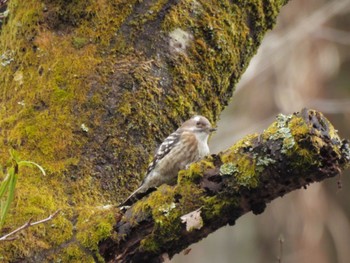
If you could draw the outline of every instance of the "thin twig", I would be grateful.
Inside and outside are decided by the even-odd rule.
[[[57,216],[60,211],[61,210],[58,210],[52,214],[48,217],[42,220],[37,221],[32,223],[31,220],[33,219],[31,219],[23,225],[11,232],[1,237],[0,236],[0,241],[10,241],[15,239],[15,237],[10,237],[18,232],[23,230],[29,227],[43,223],[44,223],[51,220]]]
[[[279,242],[280,248],[279,255],[277,259],[278,261],[278,263],[282,263],[283,253],[283,246],[284,240],[282,236],[279,237]]]

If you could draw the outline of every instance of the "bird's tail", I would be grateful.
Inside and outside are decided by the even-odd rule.
[[[138,188],[125,199],[118,207],[130,206],[138,200],[138,198],[136,196],[138,192],[142,190],[142,185]]]
[[[153,187],[147,189],[143,189],[145,188],[144,185],[142,185],[138,188],[132,193],[118,206],[119,208],[128,207],[132,205],[136,202],[142,198],[157,189]]]

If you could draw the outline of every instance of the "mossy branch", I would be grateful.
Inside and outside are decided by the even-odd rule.
[[[233,226],[236,220],[244,214],[251,211],[255,214],[263,213],[267,203],[274,199],[301,187],[306,188],[311,183],[321,181],[328,178],[340,175],[342,170],[348,166],[350,161],[350,151],[348,141],[340,139],[333,127],[325,117],[317,111],[304,109],[300,112],[288,116],[279,115],[274,123],[260,135],[256,134],[246,137],[227,150],[217,155],[213,155],[193,165],[188,169],[180,172],[177,186],[173,187],[164,185],[144,199],[139,201],[118,219],[114,229],[117,237],[101,242],[99,246],[101,255],[109,262],[162,262],[164,254],[171,256],[198,241],[217,229],[228,224]]]

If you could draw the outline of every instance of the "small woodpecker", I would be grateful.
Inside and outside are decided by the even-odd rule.
[[[152,161],[149,165],[144,179],[140,187],[133,192],[119,207],[129,206],[147,194],[153,189],[163,184],[175,185],[177,181],[177,176],[179,171],[186,168],[186,166],[201,159],[210,153],[207,141],[210,133],[216,130],[216,129],[212,127],[208,119],[202,116],[195,116],[186,121],[174,132],[165,139],[159,147]]]

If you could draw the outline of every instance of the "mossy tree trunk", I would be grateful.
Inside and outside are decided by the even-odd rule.
[[[1,63],[1,120],[0,155],[3,164],[9,158],[8,150],[14,148],[23,159],[34,161],[44,167],[47,173],[45,177],[31,170],[22,171],[16,192],[16,200],[3,231],[15,228],[30,219],[41,219],[57,209],[63,211],[50,224],[29,228],[17,240],[0,245],[0,254],[3,260],[11,261],[23,258],[27,261],[37,261],[89,262],[115,258],[120,251],[111,249],[121,237],[112,228],[117,222],[118,209],[114,207],[137,187],[147,166],[151,154],[159,143],[184,120],[196,113],[205,115],[214,123],[232,95],[235,85],[257,49],[266,31],[272,27],[281,8],[287,0],[263,1],[209,1],[165,0],[65,1],[38,0],[26,1],[10,0],[8,8],[10,12],[1,29],[0,43]],[[159,251],[172,253],[206,235],[204,233],[167,252],[150,237],[139,240],[154,258]],[[344,167],[345,143],[337,143],[337,156],[332,160],[338,168]],[[249,189],[261,185],[256,177],[252,176],[254,184],[248,179],[242,179]],[[223,203],[212,199],[213,213],[220,213]],[[200,207],[183,202],[183,211],[189,212]],[[230,158],[226,167],[232,173],[237,168]],[[282,140],[282,134],[278,127],[273,130],[276,138]],[[193,191],[200,196],[204,189],[194,187]],[[288,146],[291,139],[286,139],[287,150],[296,149],[293,145]],[[274,158],[266,157],[263,161],[267,164]],[[313,162],[313,155],[308,155],[306,148],[304,153]]]

